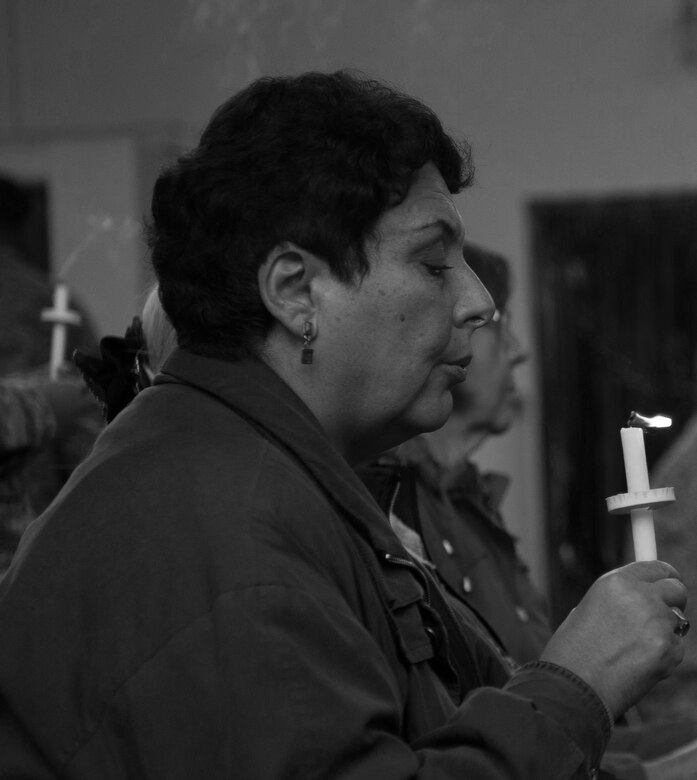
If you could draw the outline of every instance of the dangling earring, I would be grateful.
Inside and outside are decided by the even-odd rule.
[[[313,337],[313,327],[312,322],[306,321],[303,326],[303,347],[301,357],[302,364],[313,364],[313,349],[309,346]]]

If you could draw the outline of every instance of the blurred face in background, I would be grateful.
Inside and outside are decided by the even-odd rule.
[[[468,370],[466,382],[453,388],[453,415],[460,415],[467,418],[469,428],[492,435],[504,433],[511,425],[520,411],[522,400],[515,382],[514,369],[526,360],[527,356],[520,342],[511,328],[510,317],[506,310],[497,311],[492,320],[473,334],[472,341],[473,358]]]

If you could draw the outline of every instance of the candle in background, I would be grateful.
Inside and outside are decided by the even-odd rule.
[[[671,425],[671,419],[660,415],[650,419],[632,411],[628,424],[620,430],[628,492],[607,498],[608,508],[611,513],[630,513],[635,556],[635,560],[656,560],[657,552],[652,507],[664,506],[674,501],[674,492],[672,488],[662,488],[654,490],[650,488],[644,438],[646,429],[666,427]]]
[[[81,318],[78,313],[68,308],[69,296],[68,285],[59,280],[55,285],[53,299],[53,308],[41,311],[41,320],[53,324],[49,368],[50,379],[54,381],[58,378],[59,372],[65,361],[65,356],[67,337],[67,325],[80,325]]]

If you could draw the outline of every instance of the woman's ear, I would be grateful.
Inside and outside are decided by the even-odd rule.
[[[268,255],[258,272],[258,282],[260,295],[265,306],[272,316],[288,330],[296,336],[301,337],[306,322],[315,322],[317,307],[315,291],[315,283],[320,276],[328,272],[328,267],[325,262],[312,253],[292,243],[284,243],[276,246]]]

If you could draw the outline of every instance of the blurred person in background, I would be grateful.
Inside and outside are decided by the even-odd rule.
[[[73,361],[81,372],[85,382],[102,408],[105,421],[110,422],[143,390],[151,385],[167,358],[176,347],[176,333],[161,305],[158,287],[155,283],[149,290],[140,316],[134,317],[123,337],[107,336],[100,340],[100,357],[76,350],[73,355]]]
[[[51,341],[51,324],[41,321],[41,311],[52,306],[52,290],[48,278],[24,256],[21,237],[31,213],[31,199],[27,189],[10,177],[0,177],[0,386],[0,438],[1,463],[0,468],[0,575],[7,569],[22,534],[30,521],[48,505],[75,467],[89,451],[100,428],[99,411],[76,372],[67,367],[55,381],[50,381],[48,366]],[[68,328],[68,346],[89,349],[95,342],[92,328],[82,313],[83,325]]]

